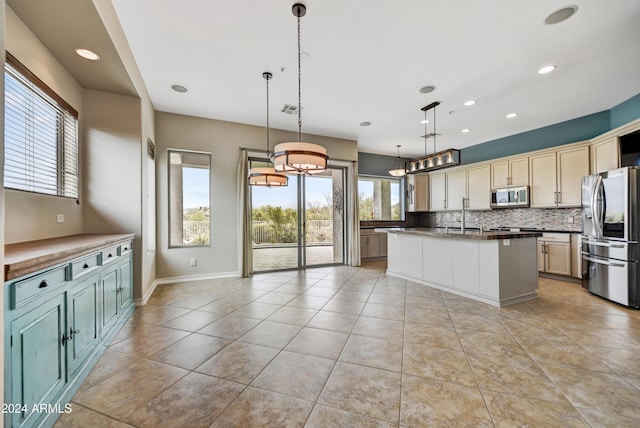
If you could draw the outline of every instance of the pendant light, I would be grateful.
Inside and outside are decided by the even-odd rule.
[[[391,176],[397,177],[401,177],[406,175],[406,171],[400,159],[399,153],[399,149],[402,145],[396,145],[397,149],[397,156],[395,160],[391,170],[388,171]]]
[[[313,174],[323,172],[327,167],[328,158],[326,150],[323,146],[302,141],[301,129],[302,125],[301,114],[301,48],[300,25],[300,18],[306,14],[306,6],[297,2],[292,8],[293,15],[297,17],[298,40],[298,141],[280,143],[274,147],[273,160],[275,170],[279,172],[293,172],[309,174]]]
[[[286,174],[281,172],[277,172],[274,167],[266,166],[268,167],[260,167],[252,168],[249,173],[249,184],[255,186],[260,186],[271,187],[275,186],[279,187],[288,185],[288,178]],[[262,75],[266,82],[266,98],[267,102],[266,129],[267,136],[266,137],[267,145],[266,154],[268,160],[270,157],[270,149],[269,138],[270,134],[269,129],[269,81],[272,77],[271,72],[264,72]]]
[[[420,109],[425,112],[425,117],[424,121],[425,125],[425,133],[424,137],[425,141],[425,156],[408,162],[407,172],[410,173],[425,172],[439,169],[457,165],[460,163],[460,151],[456,149],[448,149],[440,152],[436,152],[436,107],[441,103],[437,102],[434,102]],[[427,134],[427,110],[433,109],[434,130],[432,134]],[[434,139],[434,153],[427,155],[427,138],[432,135]]]

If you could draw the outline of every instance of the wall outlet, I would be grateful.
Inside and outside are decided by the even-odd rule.
[[[56,219],[56,223],[64,223],[64,214],[57,214]]]
[[[192,266],[197,266],[197,258],[191,258],[189,263],[191,267]]]

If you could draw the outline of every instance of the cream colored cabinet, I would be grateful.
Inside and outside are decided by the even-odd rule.
[[[573,233],[570,238],[571,244],[571,276],[577,278],[582,278],[582,257],[581,252],[582,248],[581,235],[580,233]]]
[[[531,207],[543,208],[550,207],[576,207],[581,205],[581,183],[582,177],[589,174],[589,147],[583,146],[575,148],[540,154],[529,158],[530,184],[531,191],[530,195]]]
[[[407,211],[411,212],[428,211],[429,209],[429,175],[425,173],[421,174],[415,174],[407,175],[407,193],[408,197],[407,204]]]
[[[466,170],[462,169],[446,173],[446,210],[462,210],[463,199],[467,198],[466,187]]]
[[[429,176],[430,202],[430,211],[442,211],[446,209],[446,199],[447,195],[446,188],[446,175],[443,171],[442,173],[434,173]]]
[[[599,173],[619,168],[620,163],[619,146],[619,141],[617,136],[611,136],[609,138],[599,141],[593,143],[591,147],[592,165],[592,173]]]
[[[538,238],[538,270],[542,272],[569,276],[572,274],[571,263],[571,235],[560,233],[543,233],[542,237]]]
[[[490,192],[491,188],[490,183],[490,165],[484,165],[484,166],[473,168],[469,168],[467,171],[467,187],[468,209],[477,210],[481,210],[490,209]]]
[[[387,255],[387,234],[375,232],[370,229],[361,229],[360,242],[361,259],[384,257]]]
[[[527,157],[522,157],[491,164],[491,188],[495,189],[513,186],[520,186],[529,184],[529,162]]]

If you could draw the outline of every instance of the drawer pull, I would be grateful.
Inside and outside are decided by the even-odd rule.
[[[86,262],[83,266],[84,270],[85,269],[89,268],[89,266]]]
[[[124,247],[124,251],[127,251],[128,249],[128,247]]]
[[[108,258],[111,258],[112,256],[112,255],[110,252],[108,255]]]
[[[49,285],[48,281],[44,280],[40,282],[39,287],[40,288],[45,288],[49,286]]]

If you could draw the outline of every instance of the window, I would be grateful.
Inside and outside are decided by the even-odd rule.
[[[4,184],[6,188],[58,196],[78,198],[78,113],[12,56],[8,52],[5,67],[5,133],[4,137],[5,151]]]
[[[403,206],[401,202],[402,179],[396,178],[383,178],[359,176],[358,182],[359,202],[359,220],[403,220],[404,216]]]
[[[210,246],[210,173],[211,155],[207,153],[173,150],[168,150],[169,182],[169,247],[202,246]]]

